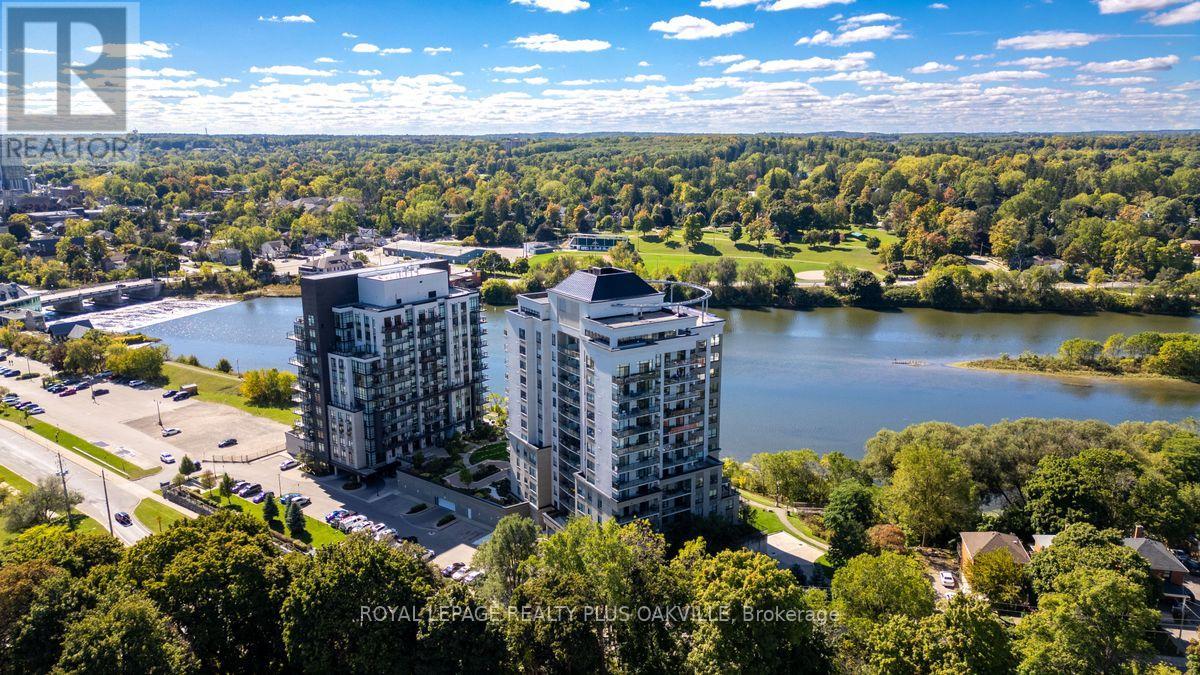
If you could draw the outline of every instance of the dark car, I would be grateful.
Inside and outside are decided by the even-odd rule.
[[[129,526],[132,524],[132,520],[129,514],[125,512],[117,512],[114,516],[114,520],[118,523],[124,526]]]
[[[419,539],[415,536],[406,536],[401,538],[402,541],[408,542],[414,544],[419,544]]]
[[[175,394],[171,399],[176,402],[185,400],[191,396],[191,394],[187,392],[182,392]]]
[[[250,500],[251,502],[257,504],[264,502],[267,497],[273,495],[273,491],[266,491],[255,494]]]
[[[84,381],[75,385],[75,390],[81,390],[89,388],[91,386],[90,382]]]
[[[178,390],[170,389],[163,392],[162,398],[170,398],[174,396]]]
[[[4,374],[4,377],[15,377],[21,374],[21,372],[17,370],[10,370]]]
[[[218,445],[219,448],[224,448],[232,446],[237,444],[238,442],[236,438],[228,438],[219,442]]]
[[[108,394],[109,390],[106,388],[95,388],[92,390],[93,396],[98,396]]]

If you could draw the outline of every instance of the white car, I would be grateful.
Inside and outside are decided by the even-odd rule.
[[[164,437],[168,437],[176,435],[181,433],[181,429],[170,427],[166,428],[163,428],[161,434]]]
[[[472,570],[468,567],[465,566],[454,572],[451,576],[452,580],[457,581],[462,581],[470,574]]]
[[[289,459],[282,461],[279,467],[280,471],[285,471],[294,468],[300,465],[298,461],[294,459]]]
[[[955,579],[952,573],[948,571],[941,571],[939,575],[940,581],[943,586],[947,588],[953,588],[957,585]]]
[[[160,453],[160,460],[164,463],[170,464],[175,463],[175,459],[171,453],[167,452]]]

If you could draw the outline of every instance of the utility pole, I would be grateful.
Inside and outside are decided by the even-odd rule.
[[[161,428],[163,425],[161,414],[160,401],[156,399],[156,411],[158,422],[158,424]]]
[[[73,530],[73,524],[71,518],[70,502],[66,484],[66,472],[63,467],[61,453],[57,453],[59,472],[63,491],[64,503],[66,512],[68,528]]]
[[[115,536],[109,500],[107,493],[107,489],[105,472],[102,468],[101,473],[103,491],[105,500],[106,514],[110,531],[110,535]]]

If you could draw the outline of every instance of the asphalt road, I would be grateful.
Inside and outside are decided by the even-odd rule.
[[[151,493],[147,489],[116,476],[108,475],[107,481],[102,481],[99,469],[82,460],[77,462],[71,453],[62,453],[62,466],[67,472],[67,488],[82,493],[84,501],[76,508],[106,526],[109,520],[105,504],[105,482],[111,514],[124,511],[132,515],[137,504]],[[34,483],[46,477],[55,477],[58,470],[58,455],[54,452],[7,426],[0,426],[0,463]],[[124,526],[112,521],[113,534],[129,545],[150,534],[150,530],[134,519],[132,525]]]

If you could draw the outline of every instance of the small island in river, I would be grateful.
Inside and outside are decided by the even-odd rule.
[[[977,369],[1066,376],[1135,378],[1162,378],[1200,384],[1200,335],[1191,333],[1167,333],[1143,332],[1128,336],[1121,334],[1113,334],[1104,342],[1075,338],[1061,342],[1057,354],[1045,355],[1026,352],[1015,358],[1003,353],[997,358],[968,361],[952,364],[958,367]]]

